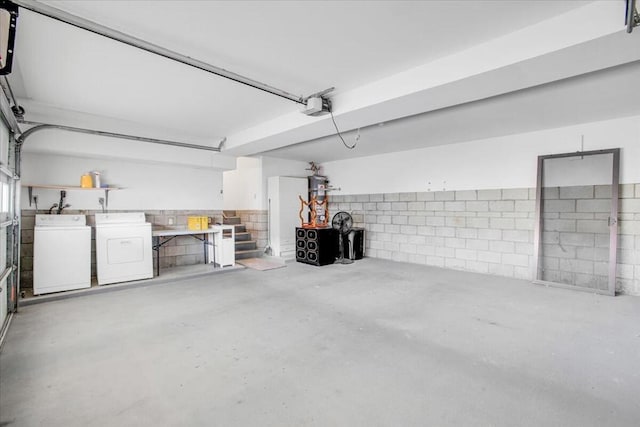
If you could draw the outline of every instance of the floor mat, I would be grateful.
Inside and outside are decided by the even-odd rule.
[[[236,263],[252,269],[263,271],[268,270],[276,269],[286,267],[286,264],[267,260],[262,258],[249,258],[245,259],[237,260]]]

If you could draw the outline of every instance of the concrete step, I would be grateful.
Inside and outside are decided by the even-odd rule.
[[[229,217],[224,217],[223,220],[223,224],[228,225],[236,225],[241,224],[241,218],[237,216],[231,216]]]
[[[255,250],[249,250],[237,251],[235,252],[235,256],[236,260],[242,259],[253,258],[257,258],[262,256],[263,254],[263,250],[253,249]]]
[[[239,251],[257,249],[257,241],[253,240],[247,240],[245,241],[236,241],[235,244],[235,249],[236,253]]]
[[[241,233],[246,233],[246,226],[243,224],[235,224],[235,229],[236,239],[237,241],[237,235]]]
[[[250,232],[242,232],[238,233],[235,233],[235,240],[236,242],[245,241],[251,240],[252,236]],[[227,235],[227,233],[223,233],[226,235]]]

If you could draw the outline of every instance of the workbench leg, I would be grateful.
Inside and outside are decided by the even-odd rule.
[[[159,239],[158,235],[153,237],[153,242],[154,250],[156,253],[156,260],[155,258],[156,266],[156,276],[159,276],[160,270],[160,250]]]
[[[216,267],[216,239],[215,234],[212,234],[213,239],[212,246],[212,251],[214,268]]]
[[[209,233],[205,233],[204,236],[203,242],[204,250],[204,260],[205,264],[208,264],[208,249],[209,237]]]

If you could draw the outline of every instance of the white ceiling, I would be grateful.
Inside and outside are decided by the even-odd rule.
[[[354,150],[347,149],[336,135],[263,153],[268,156],[306,161],[324,162],[427,147],[533,131],[634,115],[640,115],[640,101],[630,94],[640,81],[640,61],[609,69],[462,105],[413,116],[360,129],[360,138],[356,140],[357,131],[344,132],[343,136],[347,144],[356,146]]]
[[[391,122],[384,127],[364,128],[357,150],[348,151],[332,136],[328,119],[310,119],[301,115],[297,104],[21,9],[19,18],[14,72],[8,77],[18,96],[38,118],[71,125],[91,122],[91,127],[114,131],[135,124],[138,134],[147,134],[188,135],[186,142],[215,141],[228,136],[230,142],[278,137],[276,146],[291,145],[267,154],[286,158],[323,161],[460,141],[638,113],[638,103],[623,95],[625,85],[639,69],[635,64],[474,103]],[[491,51],[490,56],[507,58],[521,47],[520,40],[540,40],[520,61],[559,51],[561,57],[545,58],[547,68],[537,67],[542,79],[555,80],[546,70],[583,67],[570,76],[634,60],[608,57],[601,52],[584,61],[580,52],[589,51],[590,40],[605,40],[611,19],[617,24],[621,0],[614,0],[616,8],[589,1],[258,1],[45,1],[44,3],[195,58],[302,96],[334,86],[337,100],[359,93],[360,100],[376,92],[361,89],[465,51],[474,59],[473,49],[487,45],[514,35],[510,49]],[[350,117],[336,109],[336,120],[348,130],[358,121],[369,124],[398,118],[400,109],[387,105],[376,110],[358,107]],[[530,79],[529,71],[515,67],[481,70],[485,56],[468,63],[480,65],[477,77],[498,69],[490,88],[496,94],[504,92],[500,83]],[[318,125],[305,133],[276,129],[276,121]],[[440,97],[459,103],[460,87],[441,85]],[[583,19],[559,21],[563,16],[605,16],[602,23]],[[545,23],[556,20],[557,37],[543,33]],[[268,143],[248,151],[259,155],[272,148]],[[604,59],[594,67],[594,57]],[[557,40],[558,46],[551,46],[549,40]],[[526,28],[536,28],[523,36]]]
[[[590,2],[553,0],[529,1],[317,1],[128,1],[58,1],[45,2],[53,6],[185,54],[300,95],[307,95],[334,85],[339,91],[353,88],[486,41],[579,7]],[[56,30],[39,28],[40,40],[55,38]],[[147,72],[158,72],[152,66]]]

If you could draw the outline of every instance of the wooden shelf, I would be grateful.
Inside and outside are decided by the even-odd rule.
[[[71,186],[49,185],[44,185],[24,184],[22,185],[28,187],[29,206],[31,206],[33,202],[33,189],[53,190],[58,191],[100,191],[104,192],[105,197],[104,198],[104,208],[106,209],[108,206],[108,192],[123,189],[118,187],[105,187],[97,188],[93,187],[89,188],[85,188],[80,186]]]
[[[122,188],[116,187],[107,187],[95,188],[97,187],[86,188],[78,186],[69,186],[47,185],[40,185],[24,184],[22,185],[30,188],[34,188],[54,190],[62,190],[67,191],[71,190],[73,191],[77,190],[86,191],[96,191],[94,190],[105,191],[119,190]]]

